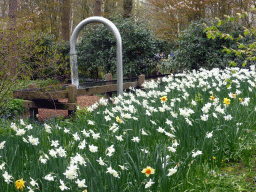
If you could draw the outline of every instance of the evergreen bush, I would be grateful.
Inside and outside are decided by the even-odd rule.
[[[207,69],[211,69],[216,67],[222,69],[229,65],[229,61],[236,61],[238,67],[242,66],[245,57],[239,57],[234,54],[227,54],[223,51],[224,47],[234,49],[238,48],[237,42],[232,40],[228,38],[221,38],[217,37],[213,39],[209,39],[204,31],[205,27],[205,24],[210,25],[217,23],[217,21],[212,21],[204,19],[196,22],[192,22],[186,30],[182,32],[179,38],[176,42],[178,46],[175,52],[175,56],[171,63],[174,70],[182,71],[183,70],[197,70],[202,67]],[[243,26],[238,23],[231,23],[229,22],[219,27],[219,30],[225,33],[230,33],[235,38],[239,37],[239,35],[243,34]],[[242,39],[244,44],[248,44],[253,42],[254,37],[246,37]]]
[[[23,63],[28,69],[29,74],[33,79],[42,78],[46,79],[47,78],[62,78],[66,76],[70,73],[69,60],[69,43],[65,42],[61,40],[56,41],[54,35],[40,32],[33,32],[29,38],[26,38],[21,41],[22,46],[26,51],[21,55],[21,59]]]
[[[135,22],[135,18],[124,19],[120,17],[117,17],[110,19],[116,26],[120,33],[122,38],[123,58],[123,71],[124,77],[132,77],[137,76],[141,74],[149,75],[152,71],[156,67],[157,63],[154,59],[155,55],[158,51],[162,51],[163,43],[155,38],[153,34],[143,22],[139,21]],[[91,75],[95,78],[100,78],[100,71],[104,74],[109,73],[116,74],[116,41],[114,36],[107,26],[101,24],[87,25],[80,42],[77,47],[78,53],[78,62],[80,74],[85,77]]]

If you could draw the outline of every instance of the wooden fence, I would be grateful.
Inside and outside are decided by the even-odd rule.
[[[88,95],[102,94],[106,94],[107,98],[109,98],[112,96],[112,92],[117,92],[117,84],[111,84],[113,83],[111,74],[107,74],[104,82],[106,85],[97,86],[81,88],[77,89],[76,85],[64,85],[48,87],[39,89],[32,86],[29,87],[29,89],[17,90],[13,92],[13,97],[16,98],[23,99],[23,107],[29,108],[30,116],[35,119],[38,113],[38,108],[59,109],[68,110],[69,117],[76,110],[77,106],[76,104],[77,100],[77,96]],[[132,82],[123,82],[123,89],[125,90],[131,87],[138,88],[143,88],[142,85],[145,81],[146,78],[152,79],[153,78],[157,78],[169,75],[170,74],[165,74],[167,75],[162,75],[146,77],[143,75],[138,76],[138,78],[132,78],[136,80]],[[68,102],[66,103],[59,102],[58,100],[63,98],[68,98]]]
[[[87,95],[104,94],[108,97],[112,97],[112,92],[117,92],[117,84],[112,84],[112,75],[107,73],[105,81],[106,85],[89,87],[85,88],[81,88],[77,89],[76,85],[65,85],[48,87],[39,89],[34,87],[30,87],[29,89],[17,90],[13,92],[13,97],[16,98],[23,99],[23,107],[29,108],[30,113],[30,117],[36,118],[38,112],[38,108],[58,109],[67,110],[70,116],[76,109],[77,96]],[[127,82],[123,83],[123,89],[129,89],[129,87],[142,88],[142,84],[144,83],[145,79],[145,75],[140,75],[135,82]],[[59,102],[58,100],[63,98],[68,98],[68,102],[66,103]]]

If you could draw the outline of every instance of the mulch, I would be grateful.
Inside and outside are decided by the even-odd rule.
[[[68,111],[66,110],[59,110],[51,109],[39,108],[38,111],[38,120],[41,121],[45,121],[51,119],[55,117],[60,118],[58,117],[62,117],[64,118],[68,117]],[[84,108],[86,106],[90,106],[95,103],[95,102],[100,100],[101,97],[97,96],[78,96],[77,99],[77,104],[82,108]],[[67,98],[63,99],[60,99],[59,102],[63,102],[63,103],[67,102]]]

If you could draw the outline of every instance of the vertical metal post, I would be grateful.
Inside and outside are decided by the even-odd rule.
[[[121,36],[118,30],[114,24],[109,20],[103,17],[95,16],[86,19],[82,21],[77,25],[72,34],[70,42],[70,54],[71,72],[71,76],[72,84],[77,86],[78,88],[79,86],[78,70],[77,59],[77,53],[75,45],[79,33],[84,26],[90,23],[97,22],[103,23],[104,24],[108,26],[113,33],[117,42],[117,50],[116,54],[117,60],[117,95],[123,95],[123,73],[122,52],[122,41]]]

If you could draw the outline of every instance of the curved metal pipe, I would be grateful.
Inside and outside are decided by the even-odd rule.
[[[82,20],[78,25],[77,25],[72,34],[70,41],[70,54],[71,72],[71,76],[72,84],[77,86],[78,88],[79,86],[78,70],[77,59],[76,43],[78,36],[78,35],[82,28],[89,23],[98,22],[102,23],[108,26],[109,28],[113,33],[117,42],[117,50],[116,54],[117,60],[117,95],[123,95],[123,73],[122,52],[122,41],[121,36],[116,26],[109,20],[103,17],[95,16]]]

